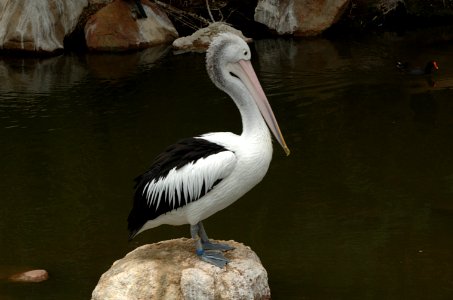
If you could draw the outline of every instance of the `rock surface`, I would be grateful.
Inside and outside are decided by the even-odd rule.
[[[10,281],[17,282],[23,282],[36,283],[41,282],[47,280],[49,276],[47,271],[42,269],[37,269],[39,270],[33,270],[20,273],[13,275],[9,278]]]
[[[73,31],[77,23],[79,17],[84,7],[88,5],[88,0],[48,0],[50,1],[18,0],[13,1],[7,0],[0,0],[0,48],[11,50],[46,52],[52,52],[63,48],[63,43],[64,37]]]
[[[291,34],[297,36],[313,36],[321,33],[339,20],[348,4],[350,0],[325,0],[321,1],[317,0],[259,0],[256,8],[254,17],[255,21],[262,23],[274,30],[280,35]]]
[[[191,51],[196,52],[202,52],[206,51],[213,37],[223,32],[231,32],[238,35],[242,38],[247,42],[251,42],[252,39],[245,37],[242,32],[232,27],[225,23],[220,22],[216,22],[209,25],[209,26],[201,29],[189,36],[183,37],[176,39],[173,43],[174,48],[183,52],[187,52]]]
[[[235,249],[226,253],[226,257],[232,260],[225,268],[221,269],[200,260],[194,253],[194,242],[190,239],[176,239],[142,246],[129,253],[122,259],[116,261],[110,269],[102,275],[92,295],[92,300],[127,299],[226,299],[230,300],[241,299],[270,299],[270,292],[267,280],[267,273],[256,254],[248,247],[233,241],[221,241],[235,247]]]
[[[178,33],[165,13],[155,4],[147,0],[142,0],[143,6],[148,18],[138,19],[135,12],[135,6],[133,1],[116,0],[111,3],[106,5],[95,14],[89,18],[85,26],[85,37],[88,48],[92,50],[107,51],[122,51],[134,49],[140,49],[161,44],[170,43],[178,37]]]

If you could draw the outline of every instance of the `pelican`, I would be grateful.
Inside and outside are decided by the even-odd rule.
[[[214,38],[207,51],[206,60],[207,71],[210,78],[217,87],[228,94],[236,104],[240,112],[242,121],[242,134],[238,135],[228,132],[215,132],[181,140],[156,157],[149,170],[142,175],[136,178],[136,188],[133,206],[128,218],[128,227],[131,239],[141,232],[164,224],[175,225],[190,224],[191,236],[195,243],[196,253],[202,260],[222,268],[229,262],[221,252],[234,249],[228,245],[211,242],[206,234],[202,221],[233,203],[259,183],[267,172],[272,156],[272,143],[270,130],[287,155],[290,153],[266,96],[260,84],[250,61],[251,52],[246,42],[238,36],[231,33],[223,33]]]

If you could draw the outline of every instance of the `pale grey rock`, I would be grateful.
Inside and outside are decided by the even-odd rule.
[[[173,299],[198,300],[223,299],[227,300],[246,299],[270,299],[270,290],[268,284],[267,273],[256,254],[248,247],[233,241],[221,241],[236,248],[225,253],[226,257],[232,261],[222,269],[202,261],[194,254],[194,242],[190,239],[182,238],[141,246],[114,263],[110,269],[102,275],[92,294],[92,300],[107,300],[120,299],[124,300],[141,299]]]
[[[282,35],[289,34],[297,36],[313,36],[321,33],[337,21],[342,15],[350,0],[325,0],[321,1],[317,0],[259,0],[256,8],[254,17],[255,21],[262,23]]]
[[[40,0],[0,0],[0,48],[12,50],[51,52],[62,49],[64,37],[72,32],[77,24],[78,19],[82,12],[84,7],[88,5],[88,0],[50,0],[46,1]]]
[[[244,36],[242,32],[232,27],[225,23],[221,22],[217,22],[209,24],[209,26],[201,29],[189,36],[179,38],[174,41],[172,45],[177,50],[183,52],[187,52],[191,51],[196,52],[202,52],[206,51],[213,38],[219,34],[225,32],[230,32],[235,34],[241,37],[247,42],[251,42],[253,40]]]
[[[202,300],[215,298],[215,282],[214,278],[202,270],[194,268],[189,268],[181,271],[181,277],[180,284],[184,299],[198,299]]]

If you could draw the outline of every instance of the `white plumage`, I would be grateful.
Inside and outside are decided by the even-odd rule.
[[[143,193],[148,200],[149,207],[158,207],[162,193],[165,192],[168,200],[174,207],[179,198],[178,204],[181,205],[181,195],[185,198],[200,198],[203,186],[210,190],[218,179],[225,178],[232,172],[236,164],[236,158],[233,152],[227,151],[217,153],[205,158],[201,158],[195,162],[190,162],[180,169],[173,168],[166,177],[161,177],[156,181],[154,179],[145,186]]]
[[[192,236],[196,242],[197,253],[204,260],[221,267],[229,261],[219,252],[205,252],[205,250],[232,250],[228,245],[211,244],[208,239],[201,221],[232,204],[262,180],[268,169],[272,156],[272,144],[269,128],[288,155],[289,152],[271,108],[250,63],[250,49],[242,39],[232,34],[222,34],[212,42],[207,54],[207,68],[209,76],[217,87],[229,94],[236,104],[241,114],[243,133],[239,135],[227,132],[209,133],[198,137],[182,140],[169,148],[156,158],[149,171],[138,178],[133,208],[128,219],[131,238],[145,230],[164,224],[177,225],[190,224]]]

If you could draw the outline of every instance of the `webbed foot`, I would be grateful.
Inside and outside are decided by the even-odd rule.
[[[202,251],[202,253],[198,254],[199,252],[198,250],[197,253],[200,258],[202,260],[206,262],[216,266],[220,268],[225,268],[226,264],[230,262],[227,258],[224,257],[222,253],[216,251],[212,251],[208,250],[206,251]]]
[[[203,240],[202,245],[203,249],[206,250],[212,250],[225,251],[234,250],[235,248],[227,244],[217,243],[213,243],[209,241],[204,242]]]
[[[191,235],[195,242],[197,255],[204,261],[214,265],[222,269],[229,261],[220,251],[227,251],[235,249],[227,244],[215,243],[210,242],[208,238],[201,222],[199,223],[195,225],[191,225]]]

